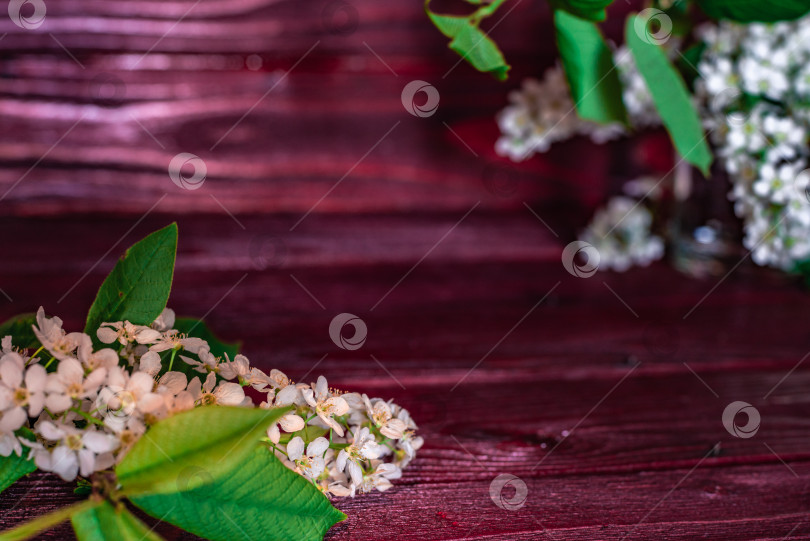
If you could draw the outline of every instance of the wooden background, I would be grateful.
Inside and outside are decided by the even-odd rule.
[[[419,2],[260,0],[136,1],[50,0],[42,27],[25,31],[3,17],[0,28],[0,318],[44,307],[78,330],[98,285],[127,245],[175,219],[181,227],[175,285],[170,303],[180,314],[201,316],[226,339],[243,339],[245,352],[258,366],[281,368],[296,380],[324,374],[334,386],[395,399],[411,411],[427,444],[391,491],[338,502],[350,518],[326,535],[331,540],[528,539],[810,539],[809,372],[803,363],[810,349],[809,296],[792,280],[743,263],[725,279],[689,280],[662,263],[643,270],[578,279],[564,271],[559,255],[599,202],[631,175],[668,168],[658,141],[596,147],[581,141],[566,143],[547,156],[514,166],[494,156],[495,114],[524,75],[539,75],[554,57],[548,7],[542,2],[519,1],[492,33],[515,67],[509,83],[498,84],[458,61],[425,18]],[[6,528],[75,500],[70,488],[52,475],[34,474],[0,496],[0,526]],[[369,325],[368,341],[357,351],[342,351],[328,337],[329,321],[342,311],[357,314]],[[749,440],[732,437],[720,423],[724,408],[734,399],[752,403],[762,414],[761,430]],[[442,97],[437,114],[427,118],[412,117],[403,108],[399,92],[415,78],[433,83]],[[193,192],[175,187],[166,171],[171,158],[182,151],[200,156],[209,170],[203,186]],[[517,475],[528,488],[526,504],[515,512],[496,507],[489,485],[500,474]],[[607,31],[612,35],[621,25],[624,2],[618,3]],[[155,526],[168,539],[188,538],[167,524]],[[53,540],[73,536],[68,525],[42,536]]]

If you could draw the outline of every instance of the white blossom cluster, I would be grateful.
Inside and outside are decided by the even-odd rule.
[[[545,153],[554,143],[566,140],[578,135],[586,135],[595,143],[600,144],[626,134],[626,127],[619,123],[604,125],[578,118],[562,66],[556,65],[546,71],[542,82],[530,78],[523,81],[522,88],[509,94],[510,104],[499,113],[497,119],[502,135],[496,143],[496,152],[515,161],[521,161],[537,153]],[[631,127],[637,129],[660,125],[661,121],[645,82],[636,67],[633,57],[624,45],[614,51],[614,59],[623,89],[623,98]]]
[[[798,261],[810,257],[810,205],[806,191],[810,177],[805,171],[810,157],[807,134],[810,127],[810,16],[794,22],[741,25],[729,22],[701,27],[699,34],[707,47],[697,67],[701,76],[695,85],[707,129],[711,131],[719,160],[729,174],[733,185],[729,197],[734,203],[735,213],[743,219],[745,233],[744,244],[757,264],[769,265],[788,270]]]
[[[154,422],[197,406],[217,404],[231,406],[254,407],[253,400],[243,390],[247,385],[266,396],[258,407],[294,407],[267,430],[266,444],[288,467],[312,481],[323,492],[334,497],[390,488],[424,442],[415,433],[417,427],[407,411],[396,404],[356,393],[343,393],[329,389],[323,375],[314,384],[294,383],[277,369],[267,373],[251,365],[245,356],[237,354],[233,360],[214,356],[205,340],[184,335],[173,329],[175,314],[167,308],[151,326],[140,326],[125,322],[102,323],[96,335],[106,347],[94,349],[90,335],[64,331],[59,317],[48,318],[40,307],[33,330],[42,347],[30,355],[27,350],[12,347],[12,336],[3,337],[0,355],[0,456],[29,454],[39,469],[55,473],[67,481],[113,467]],[[175,363],[187,363],[198,376],[171,370]],[[27,438],[22,428],[30,428],[36,439]],[[169,366],[163,367],[165,352],[171,352]]]
[[[606,207],[597,211],[588,227],[580,236],[580,240],[585,241],[597,249],[600,257],[599,269],[623,272],[634,266],[645,266],[663,257],[665,245],[662,238],[652,233],[653,215],[641,199],[646,196],[655,197],[655,179],[641,178],[625,184],[625,192],[638,198],[623,195],[610,198]]]
[[[588,135],[596,142],[604,142],[621,134],[624,130],[618,125],[602,126],[596,123],[582,120],[578,117],[566,81],[564,72],[559,65],[546,70],[543,82],[530,78],[524,80],[521,89],[509,93],[510,105],[500,112],[497,119],[502,135],[496,143],[496,151],[499,155],[507,156],[514,161],[521,161],[530,157],[536,153],[546,152],[556,142],[567,140],[576,135]]]

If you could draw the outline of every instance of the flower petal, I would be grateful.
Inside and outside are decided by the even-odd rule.
[[[147,373],[153,377],[159,373],[162,367],[159,353],[153,351],[149,351],[140,358],[139,370]]]
[[[329,441],[323,437],[319,437],[314,440],[308,444],[307,449],[307,456],[316,456],[321,457],[326,451],[329,447]]]
[[[304,440],[300,437],[296,436],[290,440],[290,441],[287,445],[287,453],[290,460],[296,460],[300,459],[303,455],[304,449]]]
[[[28,368],[25,378],[26,388],[31,392],[40,392],[44,390],[47,379],[47,373],[44,367],[38,364],[34,364]]]
[[[225,382],[226,383],[221,383],[213,393],[217,400],[217,403],[223,405],[230,405],[235,406],[240,405],[245,398],[244,391],[240,384],[235,383]]]
[[[71,481],[75,479],[79,468],[78,459],[76,453],[72,451],[65,446],[58,446],[53,451],[50,458],[50,470],[58,475],[65,481]]]
[[[274,444],[278,444],[280,439],[280,433],[278,424],[274,423],[267,429],[267,436]]]
[[[298,415],[292,414],[287,414],[280,418],[278,423],[285,432],[291,433],[296,432],[303,429],[305,425],[304,419]]]
[[[113,451],[118,445],[117,439],[109,435],[96,431],[88,431],[83,435],[82,440],[85,447],[95,453],[99,454]]]
[[[116,341],[118,337],[117,331],[108,327],[101,326],[97,331],[96,334],[98,338],[101,342],[106,344],[110,344]]]
[[[0,364],[0,378],[5,385],[10,388],[13,389],[19,388],[23,380],[22,371],[16,364],[7,362]]]
[[[60,362],[57,369],[57,373],[61,381],[66,384],[77,383],[81,383],[84,377],[84,371],[78,359],[68,358],[61,361]]]
[[[164,374],[159,381],[159,386],[165,387],[168,392],[174,395],[176,395],[185,389],[188,383],[186,375],[181,372],[172,371]]]
[[[327,381],[325,377],[321,375],[318,378],[315,388],[315,392],[318,402],[322,401],[326,399],[328,395],[328,385]]]
[[[144,372],[134,372],[126,386],[126,389],[132,392],[137,398],[151,392],[154,386],[154,381],[151,375]]]
[[[21,427],[25,422],[27,418],[27,414],[23,408],[18,406],[4,412],[0,418],[0,432],[12,433]]]

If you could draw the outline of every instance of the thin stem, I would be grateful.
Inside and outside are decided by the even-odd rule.
[[[508,0],[493,0],[490,4],[483,6],[479,8],[472,14],[471,18],[473,22],[477,25],[483,19],[493,15],[502,4]]]
[[[33,537],[41,532],[51,528],[61,523],[77,513],[91,509],[103,503],[103,500],[93,499],[88,500],[62,508],[37,518],[7,531],[0,535],[0,541],[21,541]]]
[[[174,361],[178,350],[177,349],[173,349],[172,352],[167,372],[172,370],[173,363]]]
[[[38,354],[44,349],[44,345],[42,346],[40,346],[31,356],[31,358],[34,358]]]
[[[53,357],[51,357],[49,361],[46,363],[45,368],[46,370],[50,365],[55,359],[54,357]]]
[[[74,407],[69,410],[70,411],[78,414],[82,417],[89,422],[91,422],[100,426],[104,426],[103,421],[92,416],[87,413],[82,411],[79,409]]]

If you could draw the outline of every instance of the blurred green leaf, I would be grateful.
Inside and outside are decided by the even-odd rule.
[[[644,36],[635,28],[646,28],[645,21],[640,20],[637,15],[630,15],[627,20],[625,32],[626,42],[634,58],[639,70],[649,89],[658,112],[677,150],[684,159],[697,167],[707,176],[712,161],[712,157],[701,122],[684,81],[672,65],[661,47]]]
[[[577,108],[577,112],[581,118],[604,124],[611,123],[627,123],[627,114],[622,98],[622,88],[610,49],[605,42],[601,33],[595,24],[560,10],[556,10],[554,18],[557,34],[557,42],[571,93]]]
[[[37,350],[41,345],[33,331],[32,327],[36,322],[36,315],[31,313],[26,313],[11,318],[0,325],[0,339],[8,335],[12,335],[12,344],[17,347]]]
[[[810,12],[810,3],[806,0],[696,0],[696,2],[707,15],[715,19],[727,19],[743,23],[756,22],[774,22],[786,20],[794,20]]]
[[[613,0],[550,0],[551,5],[556,9],[566,11],[580,18],[592,21],[604,21],[606,18],[606,7],[612,4]]]
[[[85,509],[72,515],[71,520],[78,541],[162,541],[162,537],[149,528],[121,504],[115,507],[109,501],[103,501],[97,506]]]
[[[429,0],[425,1],[425,10],[432,23],[447,37],[452,39],[448,46],[479,71],[490,73],[499,80],[505,80],[510,69],[497,45],[479,27],[480,19],[492,13],[497,6],[495,2],[480,8],[473,14],[469,16],[462,16],[440,15],[432,12],[428,6]]]

